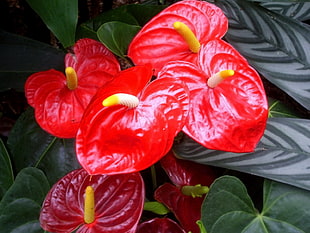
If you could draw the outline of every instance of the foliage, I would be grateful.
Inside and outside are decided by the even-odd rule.
[[[211,2],[222,9],[229,22],[229,29],[223,38],[242,54],[261,76],[269,99],[269,117],[264,135],[252,153],[235,153],[208,149],[183,134],[176,136],[173,151],[179,158],[213,166],[219,175],[232,173],[239,177],[223,176],[217,179],[211,186],[202,206],[201,213],[202,229],[206,228],[208,233],[234,232],[309,232],[310,178],[309,170],[310,150],[310,40],[309,36],[310,3],[291,1],[272,2],[216,0]],[[0,91],[12,89],[22,92],[26,78],[36,72],[52,69],[64,71],[64,55],[79,38],[92,38],[100,41],[124,63],[131,64],[126,53],[130,43],[139,30],[155,15],[165,8],[161,1],[147,1],[155,5],[141,4],[127,5],[107,11],[87,21],[78,22],[78,0],[41,1],[35,0],[26,0],[56,37],[61,45],[60,49],[35,40],[0,30]],[[62,177],[81,166],[75,157],[75,140],[57,138],[42,130],[35,120],[33,108],[29,108],[18,118],[8,138],[0,139],[0,229],[6,232],[44,232],[39,223],[40,208],[49,189]],[[144,178],[152,175],[154,186],[156,176],[164,173],[159,164],[151,169],[143,171]],[[162,220],[182,232],[181,228],[170,220]],[[160,214],[170,217],[168,211],[160,206]],[[149,188],[146,193],[149,198],[153,198],[153,189]],[[253,188],[263,194],[259,197],[250,192]],[[241,183],[249,177],[254,181]],[[144,220],[149,217],[144,213]],[[0,107],[0,118],[3,111]],[[155,139],[161,135],[153,135]],[[153,175],[155,167],[157,174]],[[169,180],[164,178],[160,182]]]

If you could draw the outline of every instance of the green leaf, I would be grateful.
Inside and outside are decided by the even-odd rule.
[[[163,204],[156,201],[151,201],[153,202],[145,202],[144,205],[144,210],[153,212],[153,213],[161,215],[165,215],[169,213],[170,212],[168,208],[164,205]]]
[[[35,120],[34,117],[33,109],[29,108],[26,112],[22,114],[15,124],[8,138],[8,146],[10,150],[15,170],[19,171],[26,167],[33,166],[39,168],[45,172],[50,183],[53,184],[60,178],[69,172],[80,167],[75,154],[75,144],[73,139],[63,139],[57,138],[49,134],[42,130]]]
[[[251,233],[304,233],[309,232],[310,224],[308,220],[310,216],[310,192],[287,185],[268,180],[264,181],[264,199],[262,212],[260,213],[254,208],[245,188],[241,181],[235,177],[228,176],[224,176],[217,179],[212,185],[209,192],[204,201],[202,207],[202,221],[208,233],[246,232]],[[234,187],[232,191],[231,187]]]
[[[269,112],[268,118],[269,117],[289,117],[296,118],[300,116],[294,112],[291,108],[278,100],[272,99],[273,98],[268,98]]]
[[[284,91],[307,109],[310,109],[310,91],[309,87],[310,83],[310,29],[300,22],[291,18],[269,11],[259,5],[245,1],[239,0],[235,1],[223,0],[219,0],[215,2],[225,13],[228,17],[229,21],[229,29],[225,37],[234,47],[248,59],[249,63],[271,82]]]
[[[77,24],[78,16],[78,0],[47,0],[41,1],[43,0],[26,0],[31,7],[41,18],[46,25],[54,34],[65,48],[71,46],[75,43],[75,33]]]
[[[111,51],[118,56],[123,57],[127,52],[128,46],[132,39],[137,33],[140,29],[140,27],[139,26],[131,25],[124,23],[115,21],[113,22],[109,22],[104,24],[98,29],[97,34],[98,37],[101,42]]]
[[[260,3],[260,5],[270,10],[278,13],[288,17],[291,17],[298,20],[302,21],[309,20],[310,18],[310,2],[302,2],[298,1],[300,2],[264,2]]]
[[[19,91],[24,91],[24,84],[27,77],[33,73],[54,68],[55,69],[63,71],[64,69],[64,56],[65,54],[61,51],[46,44],[40,42],[16,35],[8,33],[4,31],[0,30],[0,91],[9,90],[7,89],[13,88]]]
[[[291,118],[269,118],[264,135],[253,153],[235,153],[211,150],[202,146],[188,137],[184,137],[182,141],[174,145],[174,151],[179,157],[199,163],[211,165],[230,169],[252,174],[283,182],[295,186],[310,190],[310,172],[309,168],[310,158],[310,120]]]
[[[6,193],[0,203],[0,228],[2,232],[31,232],[29,233],[45,232],[40,228],[39,217],[40,210],[44,199],[46,195],[49,190],[49,184],[43,172],[38,169],[34,168],[25,168],[18,174],[15,181]]]
[[[0,183],[0,201],[5,193],[13,183],[14,181],[14,177],[11,163],[9,155],[3,142],[1,138],[0,139]]]

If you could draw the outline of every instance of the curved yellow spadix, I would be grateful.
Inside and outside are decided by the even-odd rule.
[[[213,75],[208,79],[207,84],[210,88],[214,88],[215,87],[220,83],[226,78],[233,76],[235,72],[233,71],[235,70],[225,70],[221,71]]]
[[[94,190],[91,186],[87,186],[85,192],[84,209],[84,222],[88,224],[94,222],[95,218],[95,205]]]
[[[178,21],[173,24],[174,29],[181,35],[188,45],[190,50],[194,53],[198,53],[200,48],[200,43],[193,32],[192,31],[186,24]]]
[[[137,107],[139,104],[139,100],[136,96],[128,94],[122,93],[119,93],[112,95],[103,100],[102,105],[106,107],[117,105],[122,105],[131,108]]]
[[[76,89],[78,85],[78,81],[76,71],[71,67],[67,67],[65,70],[66,77],[67,83],[67,87],[71,90],[72,90]]]

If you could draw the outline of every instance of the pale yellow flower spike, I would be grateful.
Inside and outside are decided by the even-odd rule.
[[[67,82],[67,87],[71,90],[72,90],[76,89],[78,85],[78,81],[76,72],[75,72],[74,68],[70,67],[67,67],[65,70]]]
[[[193,32],[192,31],[186,24],[176,21],[173,25],[174,29],[180,34],[189,46],[189,49],[194,53],[198,53],[200,48],[200,43]]]
[[[221,71],[213,75],[208,79],[207,84],[210,88],[214,88],[219,84],[226,78],[233,76],[235,72],[233,71],[235,70],[224,70],[222,71]]]
[[[94,190],[91,186],[87,186],[85,192],[84,209],[84,222],[88,224],[94,222],[95,218],[95,205]]]
[[[108,107],[116,105],[122,105],[131,108],[137,107],[139,104],[139,100],[136,96],[128,94],[122,93],[118,93],[113,95],[112,95],[103,100],[102,104],[103,106]]]

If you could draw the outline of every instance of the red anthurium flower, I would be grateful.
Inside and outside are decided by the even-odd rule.
[[[161,165],[166,172],[170,179],[175,184],[166,183],[162,185],[156,190],[154,195],[155,199],[168,207],[178,220],[183,228],[188,232],[196,233],[200,233],[199,227],[196,223],[201,217],[201,206],[204,198],[204,194],[208,191],[207,187],[213,182],[216,177],[215,173],[211,167],[184,160],[177,159],[171,150],[167,155],[160,160]]]
[[[112,174],[133,172],[145,169],[158,161],[171,148],[175,136],[182,128],[186,120],[189,104],[188,92],[183,83],[173,78],[165,78],[149,82],[152,76],[152,69],[150,65],[132,67],[123,71],[118,74],[115,79],[100,89],[86,110],[81,123],[80,128],[77,134],[76,145],[77,156],[80,163],[90,174]]]
[[[90,100],[95,94],[100,86],[111,80],[115,74],[119,72],[120,68],[117,60],[111,52],[101,43],[91,39],[82,39],[77,42],[73,48],[74,54],[68,53],[65,58],[66,76],[61,72],[51,69],[51,70],[39,72],[32,75],[27,79],[25,86],[25,92],[28,102],[35,110],[35,117],[39,125],[46,131],[55,136],[63,138],[71,138],[75,137],[83,113]]]
[[[185,133],[204,146],[210,149],[221,150],[235,152],[249,152],[253,151],[264,132],[268,114],[268,109],[265,91],[260,78],[256,71],[250,67],[246,60],[231,46],[227,43],[221,40],[213,40],[202,46],[200,50],[197,65],[192,63],[179,61],[167,64],[159,74],[159,77],[173,77],[184,81],[190,90],[191,105],[188,120],[183,129]]]
[[[43,229],[47,231],[60,233],[71,232],[78,228],[77,233],[96,233],[100,232],[111,233],[135,233],[143,209],[144,199],[144,185],[143,180],[139,173],[135,173],[123,175],[122,174],[110,176],[108,175],[100,175],[90,176],[84,169],[79,169],[73,171],[65,176],[54,185],[47,195],[42,207],[40,217],[40,222]]]
[[[177,223],[172,220],[168,218],[155,218],[148,221],[141,223],[138,227],[136,233],[186,233]]]
[[[156,16],[146,24],[134,38],[130,44],[128,51],[128,56],[132,59],[135,64],[142,64],[151,63],[155,69],[155,74],[169,61],[179,60],[195,62],[200,45],[203,44],[212,39],[220,38],[226,33],[228,26],[228,22],[221,9],[205,1],[191,0],[184,0],[171,5]]]

